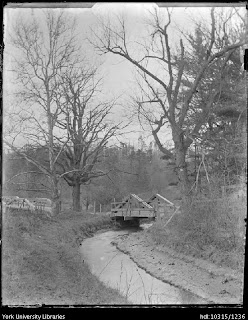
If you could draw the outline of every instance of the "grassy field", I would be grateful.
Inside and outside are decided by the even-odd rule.
[[[10,210],[3,214],[2,279],[2,305],[90,305],[129,304],[126,299],[119,295],[115,290],[105,287],[95,276],[91,274],[87,266],[84,262],[79,252],[78,248],[83,239],[92,235],[97,230],[110,227],[112,223],[107,216],[93,216],[89,214],[82,213],[80,214],[65,212],[61,214],[56,218],[49,218],[40,214],[33,214],[27,211]]]

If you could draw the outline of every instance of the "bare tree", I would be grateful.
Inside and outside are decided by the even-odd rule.
[[[91,180],[107,174],[107,172],[100,170],[98,165],[103,155],[103,151],[107,144],[117,133],[122,126],[114,123],[110,117],[112,108],[115,104],[115,101],[109,102],[104,102],[101,93],[101,79],[97,74],[97,68],[87,67],[88,63],[84,62],[84,67],[75,64],[68,68],[61,78],[62,88],[61,95],[63,98],[63,110],[56,125],[67,134],[62,138],[58,139],[60,145],[64,145],[64,149],[58,157],[58,165],[61,175],[72,189],[73,209],[80,212],[80,189],[81,185],[89,184]]]
[[[133,41],[129,41],[125,19],[118,17],[116,23],[102,20],[99,30],[93,30],[94,38],[89,40],[100,54],[111,54],[119,56],[125,59],[135,66],[142,78],[141,83],[141,96],[136,98],[136,104],[140,113],[146,118],[150,125],[153,136],[161,152],[167,157],[175,157],[177,171],[181,188],[183,195],[187,195],[189,191],[189,185],[186,161],[186,154],[188,149],[206,121],[212,107],[218,99],[220,86],[216,86],[216,79],[212,79],[211,89],[204,98],[204,103],[197,98],[198,87],[204,81],[206,73],[210,67],[222,59],[220,64],[222,69],[228,60],[232,52],[244,44],[244,40],[239,38],[233,39],[229,33],[228,25],[235,13],[234,11],[220,21],[213,7],[210,12],[211,23],[210,28],[203,25],[198,25],[198,30],[201,34],[205,47],[202,58],[197,65],[197,69],[193,78],[186,69],[188,57],[194,55],[190,41],[194,39],[181,33],[178,45],[176,45],[171,32],[172,16],[171,12],[167,7],[165,16],[155,7],[147,26],[149,36],[141,43],[135,42],[135,46],[138,46],[139,50],[135,50]],[[164,146],[159,134],[167,122],[170,126],[174,145],[174,154]],[[187,126],[188,120],[192,114],[192,107],[197,105],[197,120],[191,126]],[[226,37],[230,41],[225,41]],[[187,80],[187,86],[184,85]],[[220,42],[220,38],[224,39]]]
[[[17,82],[16,87],[16,98],[20,103],[18,114],[18,122],[21,129],[19,133],[28,143],[43,146],[48,149],[48,156],[49,162],[48,166],[44,166],[40,161],[31,157],[18,147],[15,143],[15,137],[11,140],[9,136],[4,141],[10,148],[26,158],[30,162],[36,166],[42,172],[50,178],[51,186],[52,208],[53,215],[59,212],[60,195],[59,190],[59,177],[56,171],[56,162],[58,158],[58,151],[54,148],[55,140],[55,126],[63,106],[60,100],[60,95],[61,77],[67,68],[69,64],[75,62],[79,49],[74,34],[75,22],[64,15],[63,11],[56,13],[49,11],[44,11],[41,16],[33,17],[31,21],[27,21],[22,17],[16,22],[11,40],[13,47],[14,56],[13,69],[15,73]]]

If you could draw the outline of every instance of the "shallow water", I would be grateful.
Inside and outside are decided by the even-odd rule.
[[[100,281],[104,282],[108,286],[119,290],[123,296],[126,296],[129,301],[134,304],[186,304],[204,304],[203,300],[187,291],[182,290],[155,278],[136,265],[127,254],[120,252],[111,242],[118,238],[130,232],[126,230],[110,231],[97,234],[94,237],[84,240],[81,246],[80,250],[84,258],[85,263],[87,263],[92,273],[98,277]]]

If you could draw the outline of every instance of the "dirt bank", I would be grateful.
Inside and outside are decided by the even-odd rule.
[[[242,304],[243,300],[243,274],[228,268],[222,268],[203,260],[177,253],[173,250],[160,245],[157,245],[152,241],[148,232],[144,231],[124,236],[115,243],[118,249],[126,253],[142,268],[157,278],[180,288],[185,289],[207,300],[209,304]]]
[[[117,291],[106,287],[94,276],[93,276],[84,262],[79,251],[79,246],[83,239],[92,235],[97,230],[112,227],[110,220],[106,217],[95,217],[91,215],[83,214],[71,214],[67,213],[60,215],[55,219],[50,219],[41,215],[33,214],[23,211],[13,210],[3,214],[2,279],[2,304],[5,305],[79,305],[128,304],[127,300],[120,295]]]

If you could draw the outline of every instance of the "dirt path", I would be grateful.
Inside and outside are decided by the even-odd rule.
[[[203,260],[176,253],[176,252],[170,249],[153,244],[149,240],[149,234],[142,232],[137,232],[121,238],[115,243],[118,249],[126,253],[142,268],[157,278],[180,288],[185,289],[193,293],[206,300],[210,304],[243,304],[243,274],[234,271],[228,268],[221,268],[213,264]]]

